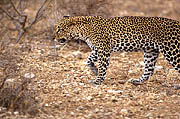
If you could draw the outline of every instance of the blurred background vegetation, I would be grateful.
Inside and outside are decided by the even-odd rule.
[[[106,17],[125,16],[154,16],[165,17],[177,20],[180,20],[180,0],[37,0],[0,0],[0,19],[1,23],[0,28],[0,34],[1,36],[0,41],[4,40],[8,43],[8,39],[16,39],[18,42],[23,35],[24,37],[24,32],[29,32],[25,36],[31,39],[37,38],[33,36],[39,35],[43,33],[49,39],[52,34],[53,27],[56,22],[64,16],[73,16],[92,15],[90,16],[98,15]]]

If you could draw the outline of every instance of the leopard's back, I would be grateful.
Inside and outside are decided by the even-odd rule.
[[[169,62],[171,64],[180,72],[180,22],[175,20],[159,17],[140,17],[128,16],[126,17],[119,17],[110,19],[111,28],[113,32],[116,32],[112,36],[112,41],[113,47],[112,51],[135,51],[142,50],[144,51],[148,49],[158,49],[165,57]],[[112,29],[115,28],[114,30]]]

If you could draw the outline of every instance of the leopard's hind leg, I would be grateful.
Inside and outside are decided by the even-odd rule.
[[[174,45],[170,46],[170,47],[169,49],[166,45],[163,49],[162,51],[161,49],[161,51],[164,56],[167,61],[168,59],[168,61],[175,69],[176,70],[180,73],[180,44],[179,44],[176,46],[175,45],[173,46]],[[176,48],[172,48],[174,47],[178,47]]]
[[[144,62],[145,66],[144,73],[139,79],[131,79],[130,81],[131,83],[136,85],[141,84],[145,81],[149,79],[153,74],[156,62],[157,62],[157,58],[158,58],[160,51],[159,53],[159,49],[148,49],[150,50],[145,50],[144,53]]]

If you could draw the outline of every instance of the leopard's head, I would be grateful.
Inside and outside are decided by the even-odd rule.
[[[81,34],[80,33],[80,29],[81,31],[80,27],[82,16],[73,16],[75,17],[64,16],[63,19],[62,19],[56,24],[55,29],[54,35],[55,37],[53,38],[57,39],[55,40],[62,44],[64,44],[72,40],[73,39],[79,39]]]
[[[102,19],[102,17],[98,16],[75,16],[71,17],[67,16],[65,16],[56,24],[54,32],[54,36],[55,40],[62,44],[64,44],[72,40],[73,39],[81,39],[82,41],[84,31],[87,30],[89,29],[89,26],[88,29],[87,28],[87,27],[93,20]]]
[[[72,35],[71,37],[71,31],[70,26],[71,28],[72,24],[70,24],[69,17],[62,17],[64,18],[60,20],[55,26],[54,35],[54,39],[60,43],[60,44],[64,44],[71,40]]]

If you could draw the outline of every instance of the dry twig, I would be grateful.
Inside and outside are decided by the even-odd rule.
[[[5,83],[8,77],[6,74],[6,77],[2,79],[2,82],[0,86],[0,93],[1,93]]]
[[[5,8],[0,7],[0,8],[10,19],[15,24],[16,28],[17,32],[18,30],[18,35],[16,41],[17,43],[27,31],[28,30],[35,24],[39,21],[40,21],[43,15],[43,12],[45,9],[49,4],[52,0],[44,0],[43,4],[41,6],[37,11],[36,15],[34,19],[30,24],[31,25],[27,25],[27,16],[28,15],[24,14],[24,9],[22,9],[20,13],[18,10],[19,9],[17,9],[12,1],[13,0],[9,0],[9,2],[11,5],[14,11],[13,11],[15,15],[16,16],[12,16],[10,12],[8,12],[8,10],[3,9]],[[22,6],[21,1],[23,0],[20,0],[19,3],[19,7],[22,8]]]

